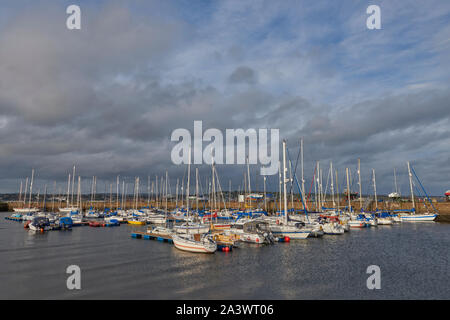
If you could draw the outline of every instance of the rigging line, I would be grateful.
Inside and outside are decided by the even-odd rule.
[[[299,190],[300,197],[302,204],[305,209],[305,215],[306,213],[306,208],[303,197],[302,198],[301,191],[300,186],[299,186],[297,177],[296,176],[295,171],[294,174],[294,179],[296,182],[297,186]],[[289,160],[290,160],[289,150],[286,146],[287,155]]]
[[[411,166],[410,166],[414,175],[419,183],[420,186],[424,192],[428,200],[435,211],[436,213],[437,211],[428,195],[426,192],[426,191],[423,186],[420,180],[416,174],[414,168]]]

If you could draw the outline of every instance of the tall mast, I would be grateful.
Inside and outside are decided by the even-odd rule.
[[[78,176],[78,180],[77,197],[77,207],[80,211],[80,214],[82,210],[81,205],[81,178],[82,177]]]
[[[407,163],[409,179],[410,185],[410,189],[412,202],[412,206],[415,211],[415,203],[413,189],[412,175],[411,173],[409,160]]]
[[[377,197],[376,184],[375,169],[372,169],[373,175],[373,184],[374,190],[375,206],[375,212],[376,212],[378,208],[377,207]]]
[[[358,179],[359,191],[359,195],[360,211],[362,208],[362,193],[361,195],[362,191],[361,181],[360,168],[360,160],[358,157]]]
[[[166,209],[165,211],[167,216],[168,208],[168,171],[166,170],[165,187],[165,209]]]
[[[302,187],[302,197],[304,205],[304,209],[308,210],[307,209],[307,205],[305,197],[305,188],[304,171],[304,166],[303,149],[303,138],[301,138],[301,169]]]
[[[398,192],[397,183],[396,174],[396,170],[394,167],[394,177],[395,191],[398,195],[399,194]]]
[[[266,176],[263,177],[264,189],[264,209],[267,213],[267,209],[266,194]]]
[[[71,175],[69,172],[68,180],[67,195],[67,200],[66,198],[67,206],[68,207],[70,207],[70,191],[71,179]]]
[[[47,189],[47,185],[45,185],[44,193],[43,202],[43,210],[45,213],[46,209],[46,199]]]
[[[196,169],[196,206],[197,212],[199,212],[198,207],[199,209],[198,203],[198,199],[199,195],[198,190],[198,166]]]
[[[186,197],[187,197],[186,202],[187,215],[189,216],[189,191],[190,179],[190,175],[191,157],[191,148],[189,145],[189,150],[188,155],[189,159],[188,160],[188,175],[187,180]]]
[[[119,180],[119,176],[118,174],[116,181],[116,211],[118,210],[119,206],[119,186],[120,182]]]
[[[282,207],[281,209],[282,195],[282,189],[281,191],[282,186],[282,182],[281,178],[282,180],[281,169],[281,164],[279,161],[279,210],[281,214]]]
[[[211,190],[213,198],[213,209],[210,211],[216,210],[216,196],[215,183],[214,166],[214,158],[212,158],[212,163],[211,168],[212,172],[211,185],[212,183]],[[211,217],[211,222],[212,220],[212,215]]]
[[[318,200],[318,210],[320,213],[322,209],[321,192],[321,176],[320,167],[320,163],[321,162],[317,161],[317,179],[316,177],[317,182]]]
[[[73,204],[74,188],[74,183],[75,179],[74,181],[75,173],[75,164],[73,167],[72,182],[71,197],[71,205],[73,208]]]
[[[30,185],[29,201],[29,208],[31,208],[32,192],[33,187],[34,175],[34,169],[32,169],[32,175]]]
[[[289,160],[289,174],[290,188],[291,204],[291,209],[295,208],[294,207],[293,194],[293,182],[292,171],[291,160]]]
[[[150,205],[150,177],[148,174],[147,187],[148,197],[147,202],[147,206],[149,209]]]
[[[158,186],[158,178],[159,177],[155,176],[156,185],[155,190],[155,195],[156,207],[159,208],[158,195],[159,191]]]
[[[77,194],[78,192],[77,199],[78,199],[77,203],[77,207],[80,211],[79,212],[80,214],[83,210],[81,204],[81,178],[82,177],[78,176],[78,187]]]
[[[246,160],[247,162],[247,168],[248,182],[248,186],[249,202],[249,207],[251,208],[252,205],[251,188],[250,171],[249,170],[249,162],[248,155]]]
[[[340,201],[339,184],[338,175],[338,171],[336,168],[335,172],[336,176],[336,191],[338,199],[337,208],[339,212]]]
[[[332,162],[330,160],[330,169],[331,183],[330,187],[331,187],[332,198],[333,208],[337,207],[336,206],[334,192],[334,180],[333,178],[334,174]]]
[[[23,182],[21,179],[20,184],[19,198],[18,200],[19,204],[21,202],[22,190],[23,186]]]
[[[27,176],[25,186],[25,190],[23,200],[23,205],[25,208],[27,196],[27,192],[29,179]]]
[[[110,183],[110,210],[112,210],[112,195],[113,185],[114,184]]]
[[[125,180],[122,180],[122,198],[121,205],[121,209],[124,210],[124,204],[125,188]]]
[[[350,193],[349,176],[349,170],[350,169],[346,168],[347,187],[348,206],[349,212],[351,212],[351,202]]]
[[[179,182],[179,178],[177,178],[176,189],[176,208],[178,208],[178,198]]]
[[[54,210],[55,205],[54,204],[56,203],[54,203],[56,191],[56,181],[54,181],[53,195],[52,198],[52,212],[56,212]]]
[[[287,141],[283,140],[283,183],[284,203],[284,216],[285,214],[284,220],[286,225],[287,225],[288,219],[287,205],[287,201],[286,178],[287,169],[286,164],[286,142]]]

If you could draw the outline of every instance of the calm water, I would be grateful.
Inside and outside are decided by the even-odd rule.
[[[398,225],[355,230],[340,236],[326,236],[322,238],[263,246],[246,245],[229,253],[218,252],[210,255],[183,253],[167,243],[131,238],[130,233],[133,227],[126,225],[110,228],[77,227],[70,231],[53,231],[43,234],[36,234],[24,229],[21,223],[4,220],[7,213],[0,213],[0,299],[70,299],[74,298],[93,299],[423,299],[450,298],[449,262],[450,256],[450,224],[432,223],[405,223]],[[66,267],[73,264],[81,267],[81,290],[67,290],[66,285]],[[381,290],[368,290],[366,286],[366,268],[373,264],[381,267]]]

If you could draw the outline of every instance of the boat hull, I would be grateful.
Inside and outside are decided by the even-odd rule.
[[[217,250],[217,246],[216,244],[214,245],[206,244],[202,242],[198,241],[187,241],[181,237],[174,235],[173,234],[172,239],[175,247],[180,250],[195,253],[213,253]]]
[[[400,217],[402,222],[428,222],[436,220],[437,214],[415,214],[413,215],[401,215]]]

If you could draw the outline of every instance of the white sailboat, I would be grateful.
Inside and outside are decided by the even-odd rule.
[[[216,242],[212,238],[212,236],[208,234],[207,235],[193,234],[173,234],[172,237],[173,242],[176,248],[180,250],[196,253],[213,253],[217,250],[217,246]]]
[[[406,213],[402,214],[400,214],[401,221],[404,222],[430,222],[435,220],[438,214],[432,213],[416,214],[411,212],[410,214]],[[409,160],[407,163],[411,194],[413,210],[415,211],[415,205],[413,189],[412,175]]]
[[[311,234],[311,230],[304,228],[300,228],[294,225],[289,225],[288,222],[287,197],[286,182],[287,182],[286,175],[287,171],[286,162],[286,142],[287,141],[283,140],[283,182],[284,204],[284,219],[278,219],[275,224],[269,224],[269,228],[272,234],[276,237],[288,237],[293,240],[298,239],[306,239]]]

